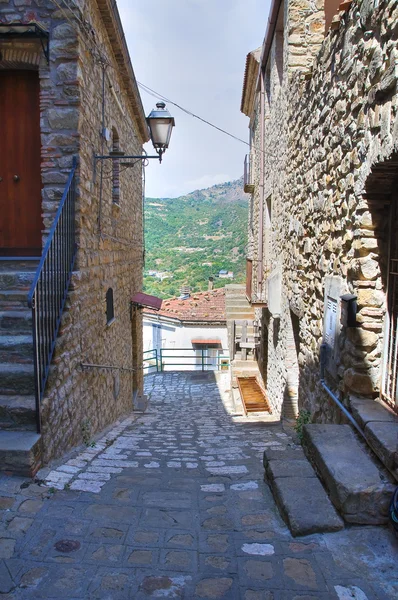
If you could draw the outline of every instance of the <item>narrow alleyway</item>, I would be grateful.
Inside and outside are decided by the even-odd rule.
[[[156,598],[274,600],[340,599],[373,600],[398,598],[396,559],[397,548],[391,532],[384,528],[350,528],[338,533],[294,539],[281,519],[263,477],[262,454],[265,446],[271,445],[282,452],[292,441],[279,424],[269,425],[234,415],[228,399],[227,376],[196,372],[155,374],[146,378],[146,391],[151,399],[146,414],[125,420],[99,442],[47,474],[47,488],[15,478],[0,477],[0,599],[93,599],[126,600]]]

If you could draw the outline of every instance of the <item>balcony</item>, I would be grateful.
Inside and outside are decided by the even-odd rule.
[[[251,158],[250,154],[245,155],[244,168],[244,192],[247,193],[254,193],[254,186],[255,188],[253,181],[251,165]]]

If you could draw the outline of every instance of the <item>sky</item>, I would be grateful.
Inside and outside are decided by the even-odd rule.
[[[246,54],[261,45],[264,37],[269,11],[270,0],[169,0],[161,2],[118,0],[118,5],[135,73],[137,80],[187,109],[248,142],[248,118],[240,113],[240,106]],[[146,197],[177,197],[192,191],[239,178],[243,173],[243,161],[249,147],[222,134],[171,105],[166,105],[176,121],[169,148],[164,155],[162,164],[152,159],[146,170]],[[156,99],[141,90],[146,116],[156,104]],[[144,147],[149,154],[154,154],[151,143]]]

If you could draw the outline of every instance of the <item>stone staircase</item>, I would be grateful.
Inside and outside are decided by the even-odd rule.
[[[255,314],[254,310],[247,300],[245,293],[245,286],[236,284],[225,285],[226,293],[226,311],[228,334],[228,339],[231,340],[231,333],[234,320],[239,322],[236,326],[236,334],[241,336],[242,330],[242,321],[247,321],[247,334],[249,341],[254,341],[254,328],[252,323],[255,318]],[[253,352],[249,351],[246,359],[243,359],[239,350],[234,356],[231,356],[231,368],[233,372],[233,381],[235,386],[237,386],[236,377],[248,375],[254,376],[259,372],[257,363],[254,359]]]
[[[388,509],[395,487],[389,474],[375,458],[368,446],[357,437],[350,425],[328,424],[310,424],[303,427],[303,446],[306,454],[325,487],[332,502],[347,523],[374,525],[384,524],[388,522]]]
[[[0,259],[0,470],[14,472],[24,475],[33,475],[40,466],[40,436],[36,432],[36,416],[33,359],[32,319],[27,303],[27,297],[38,263],[37,259],[31,260],[27,259],[15,260]]]

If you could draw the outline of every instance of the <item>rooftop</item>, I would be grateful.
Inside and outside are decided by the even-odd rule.
[[[157,311],[149,309],[144,309],[144,315],[157,315],[179,320],[183,322],[215,322],[226,321],[225,302],[225,288],[208,291],[195,293],[185,300],[178,298],[172,298],[163,301],[161,310]]]

